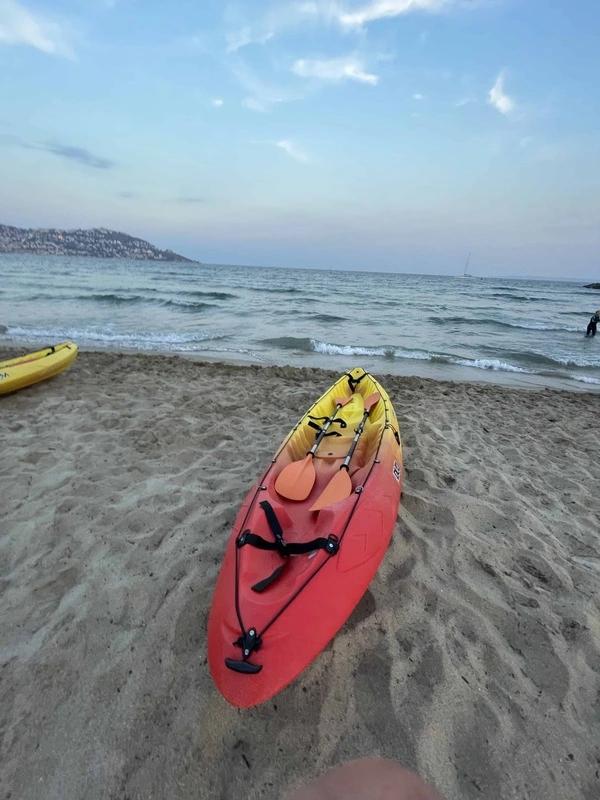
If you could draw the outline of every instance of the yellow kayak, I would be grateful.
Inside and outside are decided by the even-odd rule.
[[[23,356],[0,362],[0,395],[9,393],[55,376],[69,367],[77,355],[78,351],[77,345],[72,342],[64,342]]]

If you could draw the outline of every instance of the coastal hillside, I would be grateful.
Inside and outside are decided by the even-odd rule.
[[[194,263],[189,259],[170,250],[162,250],[146,241],[124,233],[102,228],[65,230],[50,228],[51,229],[20,228],[0,224],[0,253],[24,253],[44,255],[72,255],[105,258],[122,258]]]

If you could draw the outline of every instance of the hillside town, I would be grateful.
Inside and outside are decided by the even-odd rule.
[[[84,256],[102,258],[125,258],[129,259],[189,262],[194,261],[169,250],[162,250],[144,240],[119,232],[103,228],[69,230],[20,228],[12,226],[0,225],[0,253],[23,253],[43,255]]]

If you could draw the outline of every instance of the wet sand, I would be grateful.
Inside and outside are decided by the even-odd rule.
[[[371,755],[391,757],[421,774],[449,799],[594,800],[600,796],[600,396],[379,376],[394,402],[402,429],[406,470],[403,500],[392,544],[371,587],[334,642],[296,682],[266,705],[244,712],[229,707],[214,688],[206,663],[206,624],[213,586],[237,506],[289,427],[336,376],[326,371],[202,364],[166,357],[83,353],[67,374],[0,400],[3,451],[0,490],[4,502],[0,538],[0,786],[6,799],[276,798],[342,760]]]

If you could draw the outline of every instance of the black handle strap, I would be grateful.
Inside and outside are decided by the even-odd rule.
[[[337,431],[333,431],[323,432],[323,428],[316,423],[309,419],[308,426],[316,430],[323,438],[333,436],[338,437],[342,435]]]
[[[324,423],[328,422],[331,424],[339,424],[342,429],[344,429],[347,427],[347,423],[344,419],[326,416],[320,416],[308,415],[310,420],[313,420],[318,422],[320,421]],[[310,425],[310,421],[308,424]]]
[[[260,506],[264,511],[268,525],[274,537],[274,541],[269,541],[247,529],[241,533],[237,540],[237,547],[241,548],[246,545],[250,545],[258,549],[268,551],[275,551],[286,560],[269,575],[256,583],[251,587],[253,591],[260,593],[264,591],[276,581],[282,574],[287,564],[288,556],[305,554],[319,550],[324,550],[329,555],[334,555],[339,550],[339,541],[336,535],[331,534],[327,537],[318,537],[306,542],[286,542],[283,537],[283,529],[275,511],[269,501],[260,501]]]
[[[270,529],[276,541],[278,547],[285,545],[283,537],[283,530],[281,525],[274,510],[269,502],[266,500],[259,503],[264,512]]]
[[[282,542],[281,545],[278,541],[272,542],[268,541],[259,535],[254,533],[249,530],[245,530],[237,539],[237,546],[242,547],[246,545],[250,545],[258,549],[270,551],[276,551],[283,556],[300,555],[312,552],[321,548],[332,555],[338,551],[339,547],[339,543],[337,537],[331,533],[328,537],[318,537],[306,542]]]

